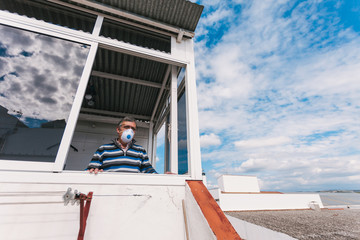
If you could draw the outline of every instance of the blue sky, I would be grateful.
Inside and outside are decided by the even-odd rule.
[[[261,0],[245,1],[206,0],[197,2],[205,7],[196,31],[195,45],[202,165],[211,187],[217,185],[217,177],[221,174],[255,175],[259,178],[261,190],[296,191],[306,191],[334,189],[360,189],[360,13],[360,1],[355,0],[337,1],[327,1],[315,0],[311,1]]]

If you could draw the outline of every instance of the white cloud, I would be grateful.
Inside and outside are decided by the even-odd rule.
[[[208,26],[213,26],[218,24],[218,22],[230,16],[233,12],[229,9],[227,9],[219,8],[205,17],[201,20],[203,25]]]
[[[160,146],[164,145],[165,141],[165,123],[160,129],[158,133],[157,134],[157,147],[162,147]]]
[[[182,149],[186,149],[187,147],[187,140],[182,140],[178,141],[178,146],[179,150]]]
[[[237,141],[233,144],[236,144],[234,145],[240,148],[257,148],[273,146],[281,145],[285,144],[290,143],[291,139],[287,137],[281,136],[279,137],[269,138],[265,138],[251,139],[247,140]]]
[[[339,23],[339,17],[334,12],[328,13],[322,5],[322,1],[305,1],[293,6],[294,2],[285,1],[241,1],[241,11],[236,15],[226,17],[228,29],[220,39],[213,40],[206,37],[196,43],[199,114],[200,130],[204,133],[211,131],[222,138],[222,147],[214,149],[202,149],[203,165],[207,168],[220,173],[258,174],[267,190],[306,188],[306,186],[317,188],[331,186],[350,186],[350,179],[357,179],[358,174],[352,168],[357,169],[356,164],[360,166],[360,157],[358,147],[360,143],[360,114],[359,110],[360,94],[360,39],[359,34]],[[200,22],[200,28],[208,29],[200,33],[211,33],[211,29]],[[227,8],[223,2],[217,4],[222,9]],[[209,49],[209,42],[214,43]],[[232,5],[236,2],[226,2]],[[293,8],[292,12],[287,11]]]
[[[219,136],[218,136],[213,133],[212,133],[208,135],[201,135],[200,137],[200,141],[201,147],[207,147],[215,145],[219,145],[221,144],[221,140],[220,140]]]
[[[67,119],[72,105],[82,69],[85,64],[86,58],[89,48],[85,48],[80,44],[49,37],[25,31],[14,29],[9,27],[1,26],[0,31],[6,33],[1,40],[1,43],[6,52],[1,58],[1,62],[6,63],[6,67],[0,68],[0,76],[4,76],[4,80],[0,82],[0,104],[11,112],[16,111],[22,111],[22,121],[26,118],[43,119],[50,121],[60,119]]]

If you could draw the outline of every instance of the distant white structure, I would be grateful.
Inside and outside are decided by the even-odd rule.
[[[260,193],[260,188],[258,182],[258,180],[256,176],[247,176],[227,175],[223,175],[218,178],[218,185],[222,192],[226,192],[230,193],[231,192],[244,193],[248,192],[255,193]]]
[[[218,179],[219,188],[211,189],[210,192],[215,199],[223,211],[241,211],[264,210],[277,210],[312,209],[317,210],[324,207],[319,194],[285,194],[278,192],[264,192],[260,191],[258,181],[256,176],[221,175]]]

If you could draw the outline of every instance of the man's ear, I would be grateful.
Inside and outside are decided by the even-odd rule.
[[[120,128],[118,127],[116,129],[118,134],[119,133],[120,135]]]

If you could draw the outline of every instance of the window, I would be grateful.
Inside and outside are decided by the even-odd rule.
[[[90,49],[87,45],[2,25],[0,25],[0,69],[0,159],[5,160],[48,162],[54,162],[66,125],[83,69]]]
[[[166,171],[168,171],[169,170],[165,170],[165,124],[163,124],[161,128],[157,134],[156,148],[156,158],[154,162],[155,162],[155,168],[158,173],[162,174]]]
[[[184,92],[178,101],[178,173],[181,174],[187,174],[188,172],[188,158],[187,139],[187,135],[186,114],[186,96],[185,92]]]

